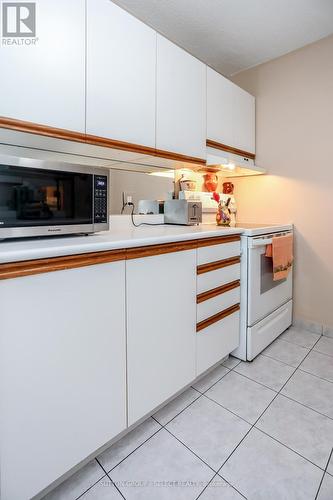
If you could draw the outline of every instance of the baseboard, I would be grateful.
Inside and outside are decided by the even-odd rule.
[[[323,334],[323,325],[319,323],[308,320],[298,317],[294,317],[293,320],[293,325],[294,327],[314,333],[321,335]]]
[[[298,317],[294,317],[293,322],[293,326],[296,328],[300,329],[321,335],[322,335],[333,338],[333,327],[329,326],[316,322],[308,320]]]

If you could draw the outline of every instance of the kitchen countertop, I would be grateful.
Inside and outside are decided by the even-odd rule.
[[[36,238],[16,240],[8,240],[0,242],[0,263],[4,263],[46,258],[110,250],[136,247],[211,237],[239,234],[243,232],[242,228],[223,228],[212,224],[192,226],[163,225],[134,227],[127,224],[121,226],[117,223],[113,225],[111,220],[110,230],[86,236],[81,235],[44,238]]]

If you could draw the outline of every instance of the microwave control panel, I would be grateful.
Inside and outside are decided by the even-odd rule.
[[[99,175],[95,175],[94,178],[94,223],[107,223],[108,215],[108,204],[107,200],[108,186],[107,176]]]

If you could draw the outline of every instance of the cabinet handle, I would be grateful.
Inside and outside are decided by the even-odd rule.
[[[216,314],[198,323],[197,322],[196,331],[198,332],[217,322],[234,313],[240,310],[240,304],[236,304],[228,308],[223,311]]]
[[[198,304],[210,299],[227,292],[240,286],[240,280],[237,280],[232,282],[210,290],[197,295],[197,304]]]
[[[216,261],[205,264],[204,264],[197,266],[197,274],[199,275],[205,273],[222,268],[240,263],[240,256],[229,258],[222,260]]]

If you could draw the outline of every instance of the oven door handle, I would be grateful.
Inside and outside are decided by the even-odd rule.
[[[251,241],[250,246],[250,248],[254,248],[264,246],[271,244],[272,244],[272,239],[270,238],[261,238],[263,239],[258,239]]]

